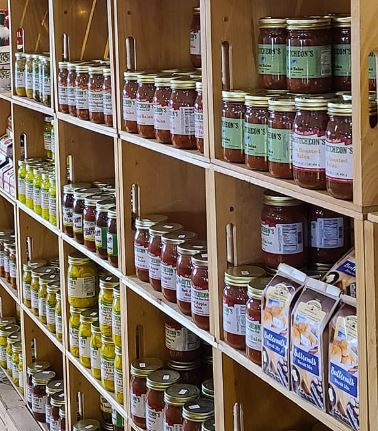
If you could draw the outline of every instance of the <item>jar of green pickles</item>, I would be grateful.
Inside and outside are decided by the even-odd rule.
[[[45,324],[47,323],[46,312],[47,289],[48,284],[54,282],[60,282],[60,276],[58,272],[53,272],[53,273],[41,275],[39,279],[38,303],[38,316],[40,321]]]
[[[26,169],[26,164],[24,160],[19,160],[18,163],[17,183],[18,185],[18,199],[21,203],[25,203],[26,202],[25,189],[26,183],[25,185]]]
[[[33,55],[31,54],[26,54],[25,56],[26,60],[25,67],[25,86],[26,96],[30,99],[34,98],[33,97]]]
[[[119,281],[117,277],[109,275],[111,276],[102,277],[100,280],[99,307],[99,315],[100,329],[102,334],[111,337],[112,335],[112,315],[113,293],[113,289],[119,285]]]
[[[102,335],[102,344],[100,352],[101,376],[101,381],[102,385],[106,390],[110,392],[114,392],[114,369],[115,351],[115,347],[112,338],[107,336]]]
[[[80,318],[80,314],[83,312],[89,310],[86,308],[76,308],[72,306],[70,307],[69,330],[69,345],[70,351],[74,357],[79,358],[79,340]]]
[[[41,191],[42,177],[43,169],[40,167],[34,167],[33,172],[33,210],[39,215],[41,215],[42,211],[41,206]]]
[[[79,356],[80,362],[83,366],[87,368],[91,368],[90,340],[91,338],[91,323],[98,320],[98,314],[97,310],[90,309],[81,313],[80,317],[79,338]]]
[[[34,168],[34,163],[27,163],[26,166],[25,187],[25,203],[28,208],[33,209],[33,201],[34,185],[33,187],[34,180],[34,176],[33,172]]]
[[[68,260],[69,267],[68,268],[68,301],[71,306],[76,307],[90,307],[95,306],[97,302],[96,293],[96,282],[97,270],[95,264],[90,259],[79,253],[73,253],[69,255]]]
[[[60,293],[60,284],[59,280],[48,284],[47,288],[46,307],[46,319],[47,327],[50,332],[54,334],[56,333],[56,307],[57,301],[56,296],[59,291]]]
[[[114,372],[114,382],[115,396],[118,402],[123,405],[124,400],[123,393],[123,380],[122,357],[122,350],[121,348],[116,346],[115,349]]]
[[[55,316],[55,332],[56,338],[60,341],[62,341],[62,316],[61,299],[61,295],[60,293],[56,293],[56,297]]]
[[[23,287],[22,291],[23,297],[23,303],[29,308],[31,308],[31,290],[32,276],[31,274],[32,270],[46,265],[48,261],[41,259],[35,259],[23,264]]]
[[[113,292],[112,316],[112,327],[113,341],[116,347],[122,347],[121,320],[121,313],[120,294],[120,290],[119,285],[118,287],[114,287]]]
[[[49,176],[48,172],[44,172],[42,173],[41,194],[41,214],[43,218],[44,219],[48,221],[49,219],[49,191],[50,187]]]
[[[90,348],[91,368],[91,372],[94,377],[99,380],[101,379],[101,374],[100,351],[102,345],[100,325],[99,327],[99,321],[91,322],[91,331]]]
[[[44,119],[44,131],[43,136],[44,146],[45,150],[49,153],[52,149],[52,141],[54,132],[53,121],[53,117],[47,116]]]
[[[15,333],[19,332],[20,328],[18,325],[14,324],[10,324],[5,326],[0,327],[0,366],[5,369],[7,368],[7,345],[8,347],[7,339],[9,336]]]
[[[37,316],[39,315],[39,300],[38,296],[39,292],[39,279],[42,275],[49,274],[53,274],[56,272],[56,268],[48,265],[44,265],[46,266],[41,266],[31,270],[31,278],[32,278],[30,287],[31,293],[31,309],[34,315]]]
[[[32,57],[32,97],[35,101],[39,102],[41,101],[40,94],[40,56],[37,54],[33,54]]]
[[[49,107],[51,106],[51,85],[50,62],[50,58],[46,57],[40,57],[40,61],[41,63],[40,68],[41,72],[42,84],[41,89],[42,87],[42,94],[40,95],[41,101],[43,104]]]
[[[11,378],[12,376],[13,368],[13,364],[12,359],[13,351],[12,349],[14,344],[21,341],[21,338],[20,331],[18,331],[13,333],[7,337],[6,357],[7,367],[6,365],[7,373],[8,373]]]
[[[22,396],[24,393],[24,372],[23,355],[21,350],[19,353],[18,371],[19,373],[19,380],[18,387],[21,394]]]
[[[19,371],[18,366],[19,368],[19,362],[20,358],[19,357],[22,350],[22,346],[20,341],[16,342],[12,345],[12,379],[13,383],[17,386],[19,386]]]
[[[26,58],[25,54],[20,52],[16,52],[15,55],[15,73],[14,71],[15,79],[15,91],[17,96],[24,97],[26,96],[25,81],[25,74]]]
[[[57,225],[56,208],[56,184],[55,173],[49,175],[49,222],[55,226]]]

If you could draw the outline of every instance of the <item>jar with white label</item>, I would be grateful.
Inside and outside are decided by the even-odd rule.
[[[114,276],[110,275],[108,276],[104,276],[100,278],[100,289],[98,303],[99,301],[99,321],[101,333],[110,337],[112,336],[112,315],[113,295],[114,289],[119,288],[119,279]]]
[[[115,349],[114,372],[114,388],[115,396],[118,402],[119,402],[122,406],[124,402],[123,385],[123,379],[122,356],[122,348],[116,346]]]
[[[113,299],[111,316],[111,320],[112,324],[111,324],[113,340],[116,347],[121,347],[122,345],[121,319],[121,310],[120,289],[118,285],[113,288]]]
[[[182,409],[184,405],[188,402],[198,398],[200,394],[199,388],[191,384],[180,383],[176,383],[171,386],[165,391],[164,396],[165,407],[164,408],[164,430],[174,431],[182,428],[182,424],[183,420],[182,415]]]
[[[126,131],[130,133],[138,133],[136,114],[136,95],[138,87],[137,80],[138,72],[132,71],[128,71],[124,73],[124,85],[122,97],[122,112],[123,126]]]
[[[79,189],[74,189],[73,217],[73,236],[75,240],[81,244],[84,244],[84,219],[85,199],[99,192],[97,188],[81,188]]]
[[[33,382],[32,384],[33,376],[36,374],[41,371],[48,370],[50,367],[50,363],[46,361],[36,361],[27,365],[27,400],[28,406],[32,409],[33,387]]]
[[[197,96],[195,101],[194,110],[195,133],[196,145],[198,150],[204,155],[204,132],[203,109],[202,85],[202,80],[196,83],[196,88]]]
[[[154,85],[157,74],[147,73],[142,73],[138,75],[137,83],[138,81],[138,87],[136,95],[136,117],[138,133],[145,138],[155,138],[154,119],[154,101],[155,87]]]
[[[171,74],[162,74],[155,77],[155,91],[153,100],[154,108],[154,120],[155,138],[158,142],[167,144],[171,143],[170,123],[169,106],[169,102],[171,95],[171,88],[170,83],[172,78]]]
[[[54,371],[47,371],[41,371],[35,374],[32,379],[32,383],[33,387],[32,392],[32,411],[35,418],[38,422],[45,423],[46,421],[46,404],[47,398],[46,387],[49,382],[50,381],[55,378],[56,374]]]
[[[26,97],[25,81],[25,77],[26,73],[25,74],[26,57],[24,53],[18,52],[15,55],[15,90],[17,96]]]
[[[79,253],[71,253],[68,258],[68,274],[67,278],[68,290],[68,300],[69,304],[75,307],[90,307],[96,305],[97,301],[96,294],[96,283],[97,271],[96,266],[92,260]]]
[[[114,392],[115,388],[114,381],[114,371],[115,351],[115,347],[112,338],[104,335],[102,335],[101,340],[102,340],[102,344],[100,352],[100,359],[101,379],[101,383],[104,389],[110,392]]]
[[[199,337],[188,329],[173,319],[167,317],[165,324],[165,343],[170,359],[174,361],[185,362],[195,361],[200,356],[201,341]]]
[[[88,100],[89,120],[94,123],[99,124],[104,124],[104,113],[103,90],[103,85],[104,81],[103,68],[97,66],[95,67],[89,67],[88,95]]]
[[[90,342],[91,336],[91,324],[98,320],[98,310],[89,309],[81,312],[80,316],[79,337],[79,358],[80,362],[83,366],[87,368],[91,368]]]

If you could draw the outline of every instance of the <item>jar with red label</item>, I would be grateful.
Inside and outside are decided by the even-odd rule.
[[[260,267],[249,265],[242,265],[244,266],[230,267],[225,273],[225,286],[223,292],[223,336],[227,344],[236,349],[245,350],[246,346],[245,338],[246,334],[246,307],[248,299],[248,285],[253,279],[265,276],[265,270]]]
[[[111,68],[104,68],[103,71],[104,80],[103,83],[103,96],[104,118],[104,124],[110,127],[113,127],[113,112],[112,91],[112,87]]]
[[[292,156],[291,144],[293,124],[295,116],[295,103],[293,99],[288,97],[274,97],[269,100],[268,140],[268,157],[269,171],[271,175],[278,178],[293,179]]]
[[[58,65],[59,70],[58,75],[58,108],[59,112],[62,112],[67,114],[69,113],[68,106],[67,83],[68,72],[67,67],[68,63],[66,62],[59,62]]]
[[[200,81],[196,83],[196,88],[197,96],[195,101],[194,110],[195,135],[197,149],[204,155],[204,136],[203,115],[203,111],[202,88],[202,82]]]
[[[333,78],[333,89],[339,91],[351,91],[351,74],[352,70],[351,65],[351,16],[337,15],[332,17],[333,44],[332,49],[333,56],[332,60]]]
[[[164,408],[164,429],[174,429],[181,428],[183,420],[182,415],[182,409],[184,405],[188,402],[196,399],[200,396],[200,392],[198,388],[191,384],[185,384],[180,382],[172,385],[165,391],[164,396],[165,407]]]
[[[99,124],[104,124],[104,114],[103,91],[103,87],[104,79],[103,68],[98,66],[94,67],[89,67],[88,95],[89,120],[94,123]]]
[[[155,137],[158,142],[167,144],[171,144],[170,121],[169,106],[169,102],[171,95],[171,74],[162,74],[155,77],[155,91],[153,100],[154,118],[154,123]]]
[[[164,430],[164,391],[166,390],[180,379],[180,374],[171,370],[163,370],[165,369],[155,371],[148,375],[147,380],[146,409],[146,427],[147,431]]]
[[[118,266],[118,244],[117,221],[117,216],[116,207],[113,207],[108,210],[108,218],[107,241],[107,248],[108,260],[111,265],[117,268]]]
[[[55,377],[56,373],[53,371],[49,371],[41,371],[35,374],[32,378],[32,383],[33,387],[32,392],[32,411],[35,418],[38,422],[45,423],[46,421],[46,402],[47,398],[46,389],[46,385]]]
[[[151,214],[136,219],[135,224],[136,230],[134,238],[134,258],[136,274],[138,278],[142,281],[147,282],[149,281],[149,267],[148,258],[149,236],[149,228],[156,224],[160,222],[164,222],[168,219],[165,215]]]
[[[165,325],[165,345],[168,351],[170,359],[174,361],[187,362],[194,361],[198,358],[200,354],[201,342],[200,338],[185,327],[171,318],[167,318]]]
[[[184,405],[183,410],[183,426],[182,431],[201,431],[202,425],[205,421],[214,416],[214,405],[213,401],[205,398],[200,398],[189,402]]]
[[[88,85],[89,79],[88,66],[84,65],[77,65],[76,68],[75,93],[76,107],[76,113],[78,118],[84,120],[89,120],[88,97]]]
[[[193,10],[193,14],[190,32],[190,56],[193,67],[197,68],[201,68],[201,37],[200,14],[200,8],[196,6]]]
[[[108,210],[115,206],[115,199],[111,198],[110,199],[106,198],[108,199],[96,202],[96,215],[95,238],[95,243],[96,251],[97,255],[103,259],[108,259],[107,248],[108,219]]]
[[[73,219],[73,229],[74,239],[81,244],[85,243],[84,242],[83,221],[83,216],[85,205],[85,199],[99,191],[95,188],[83,189],[78,189],[74,191],[74,196]]]
[[[92,195],[84,199],[83,224],[83,231],[84,245],[89,251],[96,252],[95,236],[96,220],[96,203],[104,199],[104,196],[98,194],[96,195]]]
[[[191,275],[191,313],[194,323],[203,330],[209,330],[209,316],[210,312],[209,301],[208,268],[208,255],[205,253],[201,253],[192,257],[192,263],[193,269]]]
[[[185,242],[177,247],[178,256],[177,261],[176,287],[177,303],[182,312],[187,315],[191,315],[191,277],[193,268],[192,261],[192,257],[198,253],[206,251],[207,246],[205,241],[194,240],[196,241],[191,241]]]
[[[152,287],[157,291],[161,291],[161,252],[162,244],[161,239],[162,235],[167,233],[181,230],[184,227],[180,224],[176,223],[159,223],[149,228],[149,240],[148,251],[149,277],[149,281]]]
[[[161,253],[161,286],[164,297],[170,302],[176,303],[177,300],[176,291],[177,257],[178,257],[177,250],[177,246],[187,241],[195,239],[197,235],[195,233],[187,231],[180,231],[178,232],[173,232],[165,234],[161,237],[162,244]]]
[[[175,361],[169,360],[167,366],[171,369],[178,372],[180,375],[180,383],[192,384],[197,386],[201,386],[201,362],[200,360],[188,362]]]
[[[196,149],[194,116],[194,106],[196,98],[196,93],[195,89],[196,85],[195,81],[189,79],[189,78],[181,76],[171,80],[171,87],[172,91],[169,103],[171,139],[174,146],[181,149]]]
[[[326,184],[325,179],[325,133],[328,121],[327,109],[328,101],[325,97],[318,98],[312,97],[295,97],[296,114],[293,125],[292,146],[292,159],[294,180],[299,186],[310,189],[325,189]]]
[[[122,111],[123,125],[125,130],[130,133],[138,133],[136,113],[136,97],[138,86],[137,80],[139,72],[132,71],[128,71],[124,73],[124,85],[122,99]]]
[[[163,367],[163,361],[156,358],[142,358],[132,362],[131,366],[130,395],[130,405],[131,417],[135,425],[136,425],[144,429],[146,426],[146,410],[147,378],[149,374]]]
[[[67,96],[68,110],[70,115],[75,117],[77,116],[76,105],[76,64],[74,63],[68,63],[67,66]]]
[[[303,268],[306,264],[306,246],[305,241],[306,225],[307,224],[305,207],[302,201],[270,191],[265,191],[264,204],[261,217],[261,231],[263,258],[265,265],[269,268],[276,269],[281,262],[297,268]]]
[[[136,95],[136,117],[138,134],[145,138],[155,138],[154,119],[154,101],[155,87],[154,85],[157,74],[145,73],[139,74],[137,79],[138,87]]]
[[[351,101],[344,101],[335,103],[331,102],[328,105],[328,111],[329,119],[326,131],[326,150],[325,154],[326,160],[326,180],[327,190],[329,194],[338,199],[349,200],[353,200],[353,156],[352,133],[352,105]]]

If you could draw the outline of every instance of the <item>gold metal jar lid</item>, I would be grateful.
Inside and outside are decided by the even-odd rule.
[[[268,105],[269,103],[269,111],[288,112],[294,112],[295,110],[295,103],[294,98],[282,96],[283,97],[273,97],[269,98]]]
[[[62,380],[53,380],[49,382],[46,387],[46,391],[47,395],[50,395],[58,393],[64,390],[64,381]]]
[[[84,265],[92,262],[90,258],[78,252],[72,252],[68,257],[68,262],[69,264],[78,265]]]
[[[296,109],[316,111],[327,111],[329,102],[335,99],[335,95],[323,96],[305,95],[295,97],[295,107]]]
[[[175,383],[166,390],[164,394],[164,401],[169,404],[177,406],[184,406],[187,402],[195,399],[200,396],[200,392],[198,388],[194,385],[181,383]]]
[[[54,371],[48,370],[44,370],[46,371],[40,371],[33,375],[32,379],[32,383],[34,384],[41,385],[47,385],[47,383],[51,380],[55,378],[56,374]]]
[[[47,274],[54,273],[58,270],[56,268],[50,265],[44,265],[46,266],[41,266],[34,268],[32,268],[31,273],[31,274],[33,278],[42,277],[40,276]]]
[[[200,240],[196,240],[192,241],[187,241],[181,244],[177,247],[177,252],[182,255],[188,255],[193,256],[201,252],[203,252],[207,250],[207,245],[206,241]]]
[[[271,277],[263,277],[254,279],[249,283],[248,288],[248,296],[255,299],[261,300],[262,298],[263,292],[268,283],[271,281]]]
[[[31,260],[23,264],[23,270],[26,271],[30,271],[33,269],[35,269],[42,266],[46,266],[47,262],[46,260],[42,259],[33,259],[35,260]]]
[[[192,263],[194,266],[201,267],[208,267],[208,256],[207,252],[203,252],[205,253],[199,253],[193,256],[192,257]]]
[[[96,321],[91,322],[91,333],[94,334],[99,334],[101,335],[100,323],[97,319]]]
[[[163,73],[158,75],[157,75],[154,80],[156,88],[157,87],[169,87],[171,86],[172,74],[170,73]]]
[[[40,276],[39,279],[39,284],[42,286],[46,286],[53,282],[60,282],[60,274],[56,272],[52,273],[46,274]],[[56,270],[58,269],[56,268],[55,268]]]
[[[137,80],[138,84],[145,84],[143,83],[150,84],[154,84],[155,82],[155,78],[159,75],[156,73],[147,73],[143,72],[139,74],[138,73]]]
[[[161,359],[157,358],[141,358],[133,361],[131,365],[131,373],[133,376],[142,377],[146,377],[153,372],[163,367],[164,365],[163,361]]]
[[[65,417],[65,407],[64,405],[60,407],[59,412],[59,418],[64,419]]]
[[[352,101],[348,101],[344,100],[346,101],[330,102],[328,104],[328,115],[345,116],[351,116],[352,114]]]
[[[103,73],[104,77],[107,76],[105,77],[111,76],[111,69],[107,67],[103,69]]]
[[[12,344],[12,353],[20,353],[22,350],[22,345],[20,341],[18,341]]]
[[[176,361],[170,360],[168,363],[168,367],[173,370],[182,372],[185,371],[191,371],[196,370],[201,367],[201,363],[199,360],[195,361],[188,362]]]
[[[331,17],[306,17],[304,18],[291,18],[287,19],[287,26],[288,30],[317,29],[326,29],[331,27]]]
[[[222,99],[223,101],[236,102],[244,102],[247,94],[245,91],[239,90],[228,90],[226,91],[222,91]]]
[[[135,227],[138,229],[148,229],[152,226],[158,223],[165,222],[168,218],[167,216],[159,214],[150,214],[140,217],[138,217],[135,221]]]
[[[331,17],[333,26],[339,28],[350,28],[351,26],[351,16],[349,15],[336,15]]]
[[[199,398],[199,399],[186,403],[183,408],[182,415],[184,419],[195,422],[203,422],[214,415],[214,404],[212,400],[204,398]]]
[[[86,420],[81,420],[74,424],[73,427],[73,431],[100,431],[100,422],[94,419],[84,419]]]
[[[69,63],[70,62],[62,61],[60,62],[58,62],[58,68],[61,69],[66,69]]]
[[[205,397],[213,399],[214,397],[214,384],[213,379],[208,379],[203,382],[201,387],[202,393]]]
[[[303,202],[300,201],[291,197],[275,192],[267,190],[264,194],[264,204],[270,205],[273,206],[296,206],[303,205]]]
[[[4,317],[0,318],[0,328],[10,325],[15,324],[16,322],[16,317],[14,316],[6,316],[8,317]]]
[[[128,71],[124,72],[124,79],[127,81],[137,81],[139,75],[144,72],[138,71]]]
[[[61,290],[60,283],[58,282],[52,282],[54,283],[49,283],[47,287],[47,293],[50,294],[55,294]]]
[[[109,197],[112,195],[108,194],[97,194],[95,195],[91,195],[85,198],[84,201],[85,206],[96,206],[97,202],[98,202],[104,199],[109,196]]]
[[[158,223],[149,228],[149,234],[152,235],[161,235],[159,236],[166,234],[170,232],[181,231],[179,230],[183,229],[183,225],[176,223]]]
[[[152,389],[158,391],[163,391],[173,384],[177,382],[180,378],[180,374],[172,370],[164,369],[162,370],[157,370],[148,375],[146,384],[148,389]]]
[[[25,58],[26,58],[26,55],[24,53],[20,52],[16,52],[15,54],[15,58],[18,60]]]
[[[64,405],[65,403],[65,395],[63,390],[61,390],[61,391],[54,394],[51,399],[51,405],[54,407],[60,407]]]
[[[196,87],[196,81],[193,80],[183,76],[180,76],[172,78],[171,83],[171,88],[174,89],[195,89]]]
[[[75,315],[80,316],[81,314],[82,313],[89,310],[92,311],[97,309],[92,308],[76,307],[70,306],[70,315]]]
[[[287,26],[287,22],[286,18],[279,18],[267,16],[259,19],[259,28],[286,28]]]
[[[261,267],[253,265],[239,265],[241,266],[232,267],[228,268],[225,273],[225,283],[230,285],[247,288],[250,281],[251,281],[255,278],[262,277],[265,275],[265,270]]]
[[[27,374],[29,375],[33,375],[41,371],[47,370],[51,365],[49,362],[45,361],[40,361],[38,360],[33,362],[27,366]]]
[[[215,417],[212,417],[208,419],[203,423],[202,423],[201,427],[201,431],[216,431],[215,424]]]
[[[122,346],[117,346],[116,344],[115,349],[115,354],[118,356],[122,356]]]
[[[181,231],[177,232],[172,232],[162,235],[161,240],[163,244],[174,244],[176,245],[184,243],[186,241],[192,240],[196,238],[197,234],[193,232],[189,231]]]
[[[196,14],[200,14],[200,7],[194,7],[193,9],[193,13]]]
[[[117,287],[119,287],[119,280],[116,276],[112,275],[101,276],[99,282],[100,288],[109,289],[113,289]]]
[[[83,311],[80,315],[80,322],[90,323],[94,322],[98,320],[98,311],[96,310],[91,309]]]
[[[7,343],[10,345],[12,345],[16,343],[21,341],[21,338],[20,331],[17,331],[11,334],[12,335],[7,336]]]
[[[245,104],[246,106],[259,107],[263,107],[267,108],[269,104],[269,98],[272,96],[263,91],[260,92],[258,92],[251,94],[247,94],[245,97]]]

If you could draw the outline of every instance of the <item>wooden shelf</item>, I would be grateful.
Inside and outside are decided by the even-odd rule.
[[[5,290],[13,299],[17,304],[20,304],[19,297],[18,299],[18,294],[17,290],[12,287],[9,283],[4,280],[6,279],[0,278],[0,284]]]
[[[4,91],[0,91],[0,99],[10,102],[12,101],[12,97],[11,92]]]
[[[17,105],[23,107],[37,111],[43,114],[51,116],[55,116],[55,113],[53,109],[42,104],[34,101],[25,97],[21,97],[13,95],[12,98],[12,102]]]
[[[6,192],[5,191],[4,189],[0,188],[0,196],[4,197],[5,199],[13,205],[15,205],[16,200],[13,196]]]
[[[58,228],[50,223],[50,222],[44,219],[39,215],[29,208],[24,204],[18,201],[17,202],[17,207],[38,222],[47,228],[52,232],[59,236],[60,232]]]
[[[0,367],[0,369],[4,374],[7,379],[12,387],[13,387],[16,392],[21,399],[24,399],[24,396],[20,393],[19,389],[14,383],[11,377],[4,368]]]
[[[63,121],[85,129],[92,131],[111,137],[116,138],[118,137],[118,133],[117,129],[103,125],[93,123],[89,121],[82,120],[76,117],[75,117],[59,112],[58,111],[57,116],[58,119]]]

